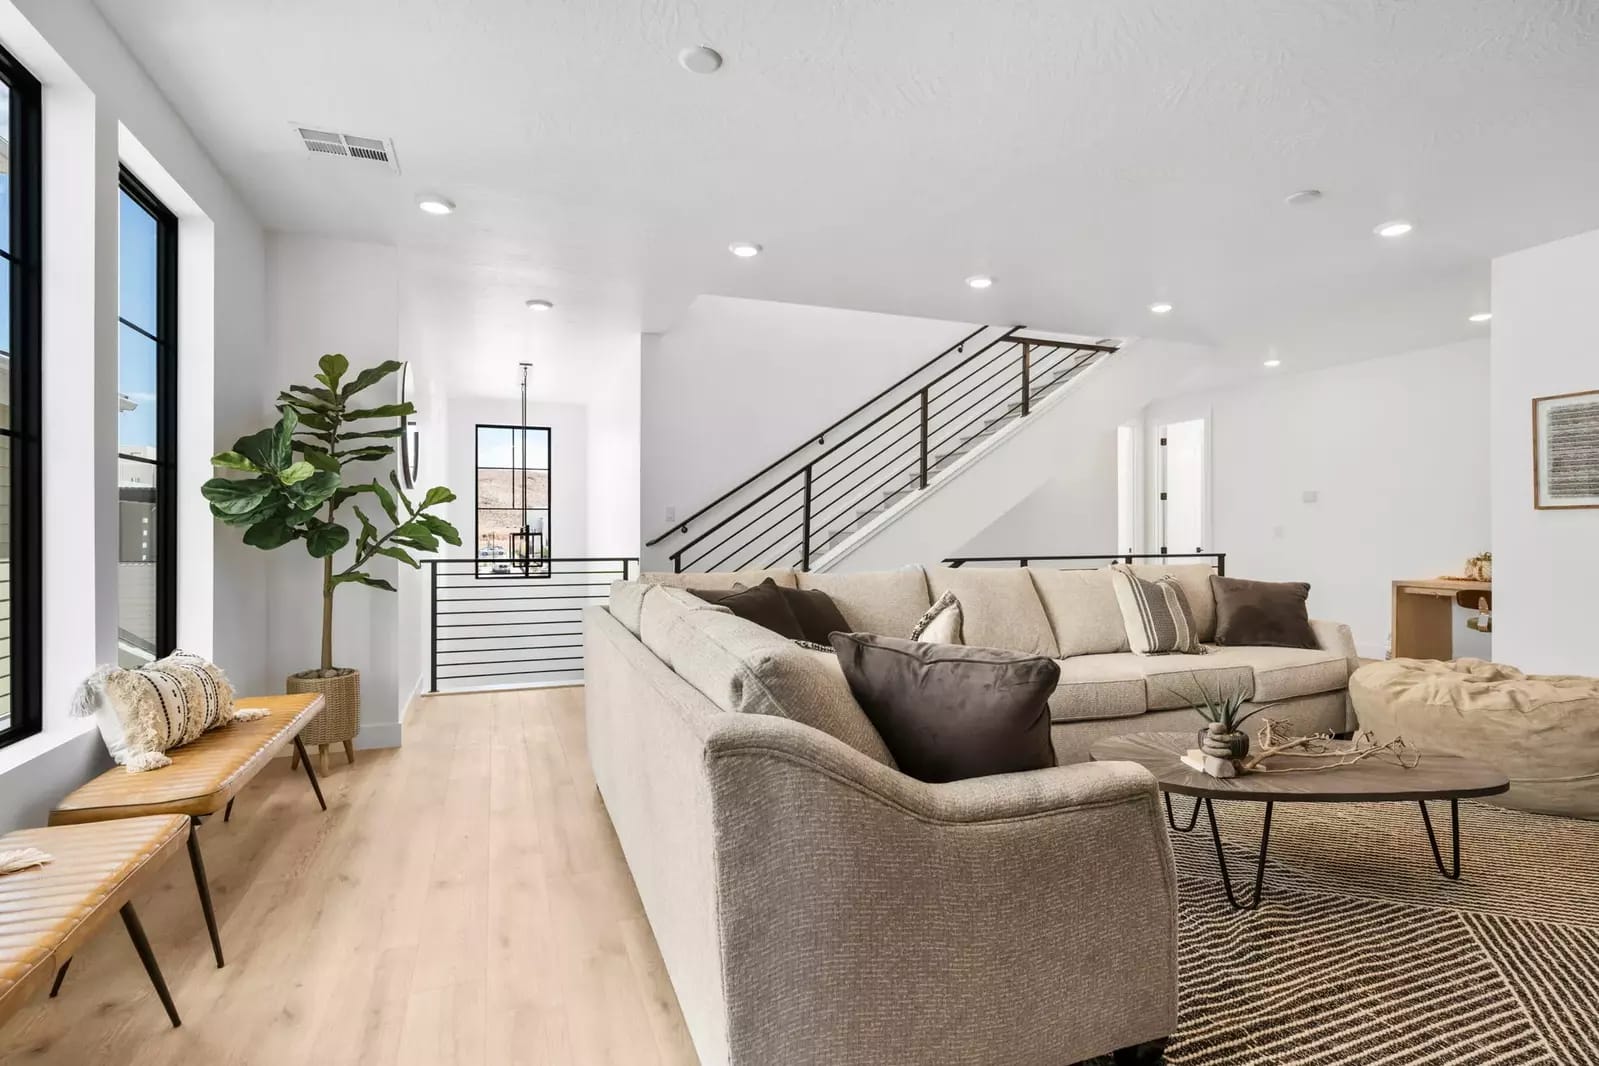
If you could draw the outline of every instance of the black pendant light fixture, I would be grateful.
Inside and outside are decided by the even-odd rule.
[[[527,441],[530,429],[528,422],[528,392],[532,363],[520,363],[521,373],[521,410],[516,442],[513,448],[513,472],[512,501],[521,519],[520,528],[509,536],[511,562],[525,576],[548,576],[549,571],[543,530],[531,530],[527,520],[527,480],[528,476]]]

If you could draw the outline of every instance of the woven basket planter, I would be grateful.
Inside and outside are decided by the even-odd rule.
[[[311,670],[290,675],[286,680],[286,691],[290,694],[312,692],[323,694],[326,702],[324,709],[302,730],[301,739],[306,745],[327,745],[352,740],[359,729],[360,691],[360,676],[357,670],[347,669],[329,677],[317,676],[321,671]]]

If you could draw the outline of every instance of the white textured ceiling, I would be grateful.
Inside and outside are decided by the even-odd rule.
[[[1574,0],[1059,0],[975,3],[952,0],[268,0],[100,0],[102,10],[269,226],[391,242],[525,279],[526,295],[555,299],[559,315],[633,329],[660,329],[699,292],[1115,335],[1148,334],[1218,344],[1250,359],[1269,346],[1354,356],[1470,335],[1464,316],[1486,304],[1490,257],[1599,225],[1599,3]],[[402,174],[309,159],[290,129],[291,121],[395,139]],[[675,64],[677,49],[704,41],[728,57],[720,74],[696,77]],[[424,218],[413,198],[434,189],[460,203],[452,218]],[[1382,242],[1371,227],[1394,216],[1417,223],[1408,239]],[[1307,185],[1326,191],[1314,207],[1288,208],[1282,197]],[[726,253],[731,239],[760,241],[767,253],[747,262]],[[961,279],[980,272],[999,279],[987,293],[970,292]],[[1178,307],[1158,320],[1145,309],[1157,297]]]

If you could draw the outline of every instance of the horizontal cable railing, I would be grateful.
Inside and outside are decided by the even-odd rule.
[[[989,438],[1032,411],[1036,404],[1060,390],[1095,361],[1118,350],[1115,345],[1024,337],[1014,328],[976,348],[819,452],[677,546],[670,556],[675,572],[784,567],[806,570],[904,497],[921,490]],[[753,478],[690,517],[695,521],[757,480]],[[691,528],[687,521],[650,543]],[[779,471],[783,460],[764,469],[756,478]],[[797,449],[784,458],[797,461],[804,449]]]
[[[1083,563],[1092,565],[1106,562],[1131,564],[1149,561],[1164,563],[1176,560],[1213,560],[1218,576],[1225,576],[1226,552],[1197,552],[1193,553],[1114,553],[1095,555],[976,556],[945,558],[943,564],[955,569],[972,563],[981,566],[1011,565],[1027,568],[1036,563]],[[1066,570],[1073,567],[1059,567]]]
[[[582,681],[583,675],[582,608],[608,602],[610,583],[639,577],[639,560],[632,558],[551,557],[527,560],[507,559],[438,558],[425,560],[430,583],[429,692]]]

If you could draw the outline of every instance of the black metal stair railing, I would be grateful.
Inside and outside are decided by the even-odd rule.
[[[1011,329],[968,354],[955,346],[940,355],[965,354],[946,369],[912,389],[886,409],[773,482],[727,514],[698,529],[696,521],[766,475],[775,474],[786,461],[798,462],[806,449],[849,420],[849,415],[651,542],[651,546],[676,533],[696,533],[669,554],[675,572],[787,567],[805,570],[908,495],[920,491],[999,431],[1030,414],[1039,402],[1058,391],[1094,362],[1118,350],[1116,346],[1025,337]],[[854,413],[890,395],[887,389]],[[914,373],[897,384],[914,382]]]

